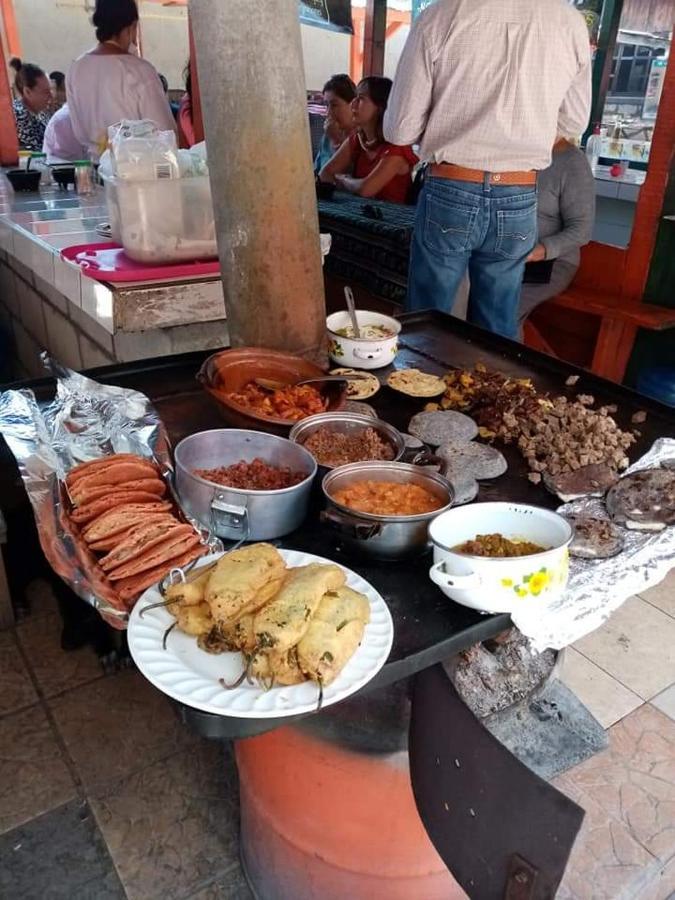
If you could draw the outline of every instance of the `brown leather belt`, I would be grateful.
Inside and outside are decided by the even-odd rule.
[[[440,178],[483,184],[487,175],[489,179],[489,184],[497,186],[514,186],[535,185],[537,181],[537,171],[531,171],[490,173],[481,170],[468,168],[448,163],[431,164],[430,171],[431,176]]]

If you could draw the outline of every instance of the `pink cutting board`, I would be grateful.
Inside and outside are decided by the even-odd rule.
[[[69,262],[78,265],[86,276],[102,282],[118,282],[170,280],[220,275],[220,266],[218,260],[196,261],[153,265],[137,262],[128,257],[120,245],[108,242],[104,243],[76,245],[62,249],[61,256]]]

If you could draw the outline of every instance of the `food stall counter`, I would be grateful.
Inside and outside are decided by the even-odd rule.
[[[352,570],[374,588],[385,601],[393,621],[393,644],[387,662],[367,685],[339,703],[291,717],[262,718],[214,715],[184,703],[175,703],[181,720],[207,738],[235,741],[241,800],[242,862],[257,896],[266,900],[386,896],[390,900],[420,895],[431,900],[461,897],[457,885],[428,836],[429,818],[418,805],[414,753],[408,766],[408,733],[412,742],[435,722],[435,702],[442,703],[445,721],[463,709],[438,665],[456,654],[509,628],[509,615],[486,615],[450,601],[429,581],[429,555],[404,562],[382,561],[350,552],[317,516],[324,499],[317,489],[307,520],[299,529],[273,543],[283,552],[314,554]],[[675,436],[673,410],[622,387],[437,312],[403,315],[397,368],[422,370],[431,375],[445,375],[452,368],[473,369],[478,363],[514,382],[529,379],[538,391],[580,397],[613,407],[620,427],[629,428],[636,415],[641,424],[630,454],[634,461],[647,451],[657,438]],[[544,793],[555,806],[557,860],[547,874],[559,882],[571,841],[579,826],[581,811],[548,785],[541,783],[487,732],[479,720],[466,715],[461,726],[462,744],[445,763],[451,773],[460,767],[467,803],[477,810],[478,821],[493,821],[490,804],[510,799],[497,817],[507,828],[504,810],[513,808],[517,817],[534,795],[540,812]],[[222,426],[221,412],[194,378],[204,359],[204,352],[108,367],[91,373],[97,381],[142,392],[149,396],[175,447],[184,437]],[[509,468],[501,477],[481,482],[479,501],[501,500],[550,508],[559,506],[558,499],[530,477],[527,464],[513,444],[502,447]],[[403,432],[424,404],[419,397],[405,396],[385,384],[371,401],[379,416]],[[481,767],[487,740],[502,781],[499,788],[484,793]],[[4,442],[0,446],[0,485],[17,494],[15,463]],[[15,385],[32,388],[40,406],[54,396],[54,381],[47,379]],[[429,675],[440,678],[442,692],[431,702]],[[459,789],[448,795],[445,810],[454,816]],[[575,820],[566,831],[561,824],[561,803]],[[446,751],[438,745],[435,766]],[[432,710],[421,715],[420,699]]]
[[[225,346],[229,343],[221,281],[219,276],[142,282],[107,283],[84,276],[78,267],[62,259],[61,250],[77,245],[106,243],[100,228],[109,221],[104,192],[100,187],[88,196],[50,186],[32,193],[14,193],[5,176],[0,179],[0,322],[13,343],[20,373],[23,377],[38,377],[43,371],[39,355],[45,349],[75,370],[115,363]]]

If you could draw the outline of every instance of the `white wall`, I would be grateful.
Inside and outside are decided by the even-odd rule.
[[[177,89],[183,87],[183,70],[189,57],[189,45],[187,15],[187,9],[183,7],[164,7],[159,4],[146,4],[141,4],[141,20],[143,55],[168,79],[170,88]]]
[[[399,59],[410,30],[409,25],[401,25],[394,34],[386,40],[385,49],[384,75],[392,79],[394,78]]]
[[[15,9],[24,60],[39,65],[48,72],[54,70],[66,71],[70,62],[95,44],[94,30],[90,23],[91,5],[84,0],[14,0]],[[179,7],[164,7],[158,4],[140,3],[144,56],[168,78],[171,87],[179,88],[183,85],[182,73],[188,54],[187,10]]]
[[[22,59],[39,65],[48,72],[55,69],[66,71],[71,61],[95,44],[95,39],[90,20],[92,0],[14,0],[16,14],[22,46]],[[189,53],[186,8],[140,3],[144,56],[167,77],[171,88],[179,88],[183,85],[182,72]],[[349,71],[350,36],[301,24],[301,29],[306,85],[309,90],[320,90],[330,75]],[[404,25],[386,43],[385,74],[392,78],[408,29]]]
[[[349,73],[350,41],[350,36],[333,32],[317,27],[301,25],[301,34],[303,50],[306,86],[310,90],[320,91],[325,83],[332,74]]]
[[[95,43],[93,31],[88,19],[83,0],[62,0],[58,4],[50,0],[13,0],[22,48],[22,59],[40,66],[47,72],[54,70],[66,71],[71,61]]]

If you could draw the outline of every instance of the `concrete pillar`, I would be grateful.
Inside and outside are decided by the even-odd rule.
[[[297,3],[285,0],[190,0],[190,15],[194,35],[226,307],[232,346],[257,345],[312,354],[321,344],[325,333],[325,307],[317,211],[314,189]]]

